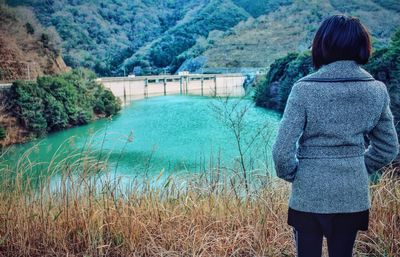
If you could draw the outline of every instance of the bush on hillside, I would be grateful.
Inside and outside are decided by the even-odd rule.
[[[1,140],[5,139],[7,134],[6,133],[6,129],[2,126],[0,124],[0,140]]]
[[[35,32],[35,30],[32,24],[28,22],[25,24],[25,26],[27,33],[33,35]]]
[[[54,131],[77,125],[85,124],[92,120],[97,116],[110,116],[116,114],[121,108],[121,102],[112,93],[94,80],[94,74],[86,70],[79,69],[60,75],[39,77],[36,82],[18,81],[14,82],[8,94],[9,110],[14,116],[18,118],[24,128],[36,135],[42,135],[48,132]]]
[[[376,79],[380,80],[385,83],[388,88],[391,100],[391,107],[394,117],[397,131],[400,136],[400,126],[396,124],[400,121],[400,30],[399,28],[392,38],[392,42],[388,48],[381,49],[375,52],[369,62],[365,67]]]
[[[265,78],[259,81],[256,87],[256,92],[254,98],[257,106],[259,106],[277,110],[283,113],[284,107],[285,109],[287,99],[293,85],[297,80],[313,71],[313,69],[310,52],[305,52],[301,54],[295,53],[290,53],[285,57],[277,59],[270,67],[270,69]]]
[[[17,81],[13,83],[6,101],[10,101],[10,112],[18,118],[24,128],[38,135],[43,134],[48,126],[47,122],[43,115],[45,108],[43,98],[45,94],[43,89],[39,87],[36,82],[21,81]]]

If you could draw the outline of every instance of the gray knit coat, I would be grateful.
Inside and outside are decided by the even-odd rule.
[[[356,212],[369,209],[371,205],[369,190],[369,176],[388,164],[397,156],[399,147],[397,136],[390,107],[390,100],[386,86],[381,82],[374,80],[370,74],[363,69],[355,62],[346,60],[334,62],[323,66],[316,72],[304,77],[294,84],[288,99],[279,128],[276,140],[273,146],[273,158],[276,172],[278,177],[292,183],[292,188],[288,206],[296,210],[317,213],[335,213]],[[364,134],[370,139],[370,144],[366,150]]]

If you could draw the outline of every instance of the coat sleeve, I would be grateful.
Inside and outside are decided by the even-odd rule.
[[[292,89],[289,95],[285,109],[280,124],[276,140],[273,146],[272,153],[276,173],[278,177],[292,183],[297,172],[298,159],[296,158],[297,142],[303,131],[306,121],[306,114],[304,100],[301,96],[301,89],[299,89],[298,84],[295,84]]]
[[[385,99],[383,109],[381,113],[380,117],[376,125],[371,131],[367,133],[368,138],[370,139],[370,143],[364,155],[366,167],[369,174],[373,174],[374,173],[395,159],[399,151],[399,146],[398,139],[396,131],[393,120],[393,116],[390,107],[390,98],[387,90],[385,86]]]

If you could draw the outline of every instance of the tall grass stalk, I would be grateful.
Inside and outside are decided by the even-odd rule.
[[[49,172],[47,177],[41,179],[39,185],[33,185],[26,174],[34,169],[35,163],[27,161],[28,154],[20,156],[19,165],[12,168],[2,170],[3,178],[0,193],[0,256],[294,256],[294,248],[291,229],[286,223],[287,199],[289,191],[288,184],[270,176],[260,176],[263,187],[254,189],[249,197],[240,197],[240,192],[245,193],[247,189],[243,183],[238,183],[231,179],[230,171],[217,166],[208,175],[200,174],[187,179],[187,183],[181,184],[182,179],[170,176],[159,186],[153,187],[154,181],[136,179],[127,186],[114,176],[98,174],[98,169],[106,171],[105,164],[90,156],[68,157],[58,165],[51,165],[60,172]],[[388,169],[378,183],[370,187],[373,200],[371,212],[371,222],[369,231],[360,233],[356,246],[356,256],[400,256],[400,178],[394,175],[394,169]]]

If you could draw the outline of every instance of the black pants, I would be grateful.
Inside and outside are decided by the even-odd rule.
[[[299,231],[293,228],[296,245],[297,257],[321,257],[322,251],[323,233],[321,232]],[[327,241],[328,247],[329,257],[352,257],[353,248],[357,233],[357,229],[353,231],[348,231],[345,233],[334,233],[327,237]]]

